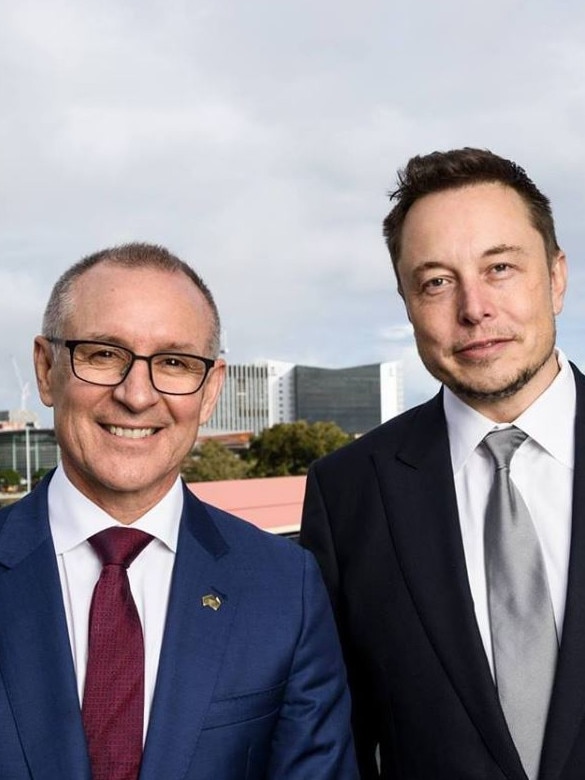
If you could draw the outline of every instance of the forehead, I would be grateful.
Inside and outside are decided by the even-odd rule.
[[[71,288],[71,303],[65,325],[69,338],[109,338],[133,345],[148,344],[154,348],[177,343],[195,347],[206,343],[212,330],[212,316],[209,304],[191,279],[182,272],[171,272],[155,268],[128,268],[107,263],[102,263],[93,267],[76,279]]]
[[[484,244],[542,240],[532,221],[528,207],[523,199],[514,189],[499,183],[484,183],[430,194],[421,198],[413,204],[405,219],[402,237],[403,252],[407,253],[409,247],[423,243],[449,244],[459,242],[476,243],[484,249]]]

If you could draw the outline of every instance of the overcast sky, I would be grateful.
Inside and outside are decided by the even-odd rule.
[[[232,363],[267,357],[334,368],[400,358],[405,361],[406,401],[410,406],[433,392],[434,385],[420,367],[380,233],[396,171],[413,154],[468,145],[489,148],[522,164],[553,202],[559,238],[569,257],[570,290],[559,326],[559,344],[578,365],[585,366],[583,303],[585,288],[585,4],[577,1],[433,0],[155,0],[127,1],[0,0],[0,410],[20,407],[20,378],[32,385],[28,407],[41,413],[33,378],[31,348],[51,286],[61,272],[81,256],[118,243],[137,240],[161,243],[192,264],[217,295]]]

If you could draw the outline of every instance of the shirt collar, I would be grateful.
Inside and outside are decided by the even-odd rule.
[[[533,440],[547,451],[553,457],[568,467],[573,469],[574,457],[574,422],[576,406],[576,394],[574,377],[566,356],[558,349],[556,353],[560,371],[546,390],[513,422]],[[470,407],[445,386],[443,397],[444,409],[447,423],[453,469],[455,474],[464,466],[467,460],[488,432],[496,428],[507,427],[507,425],[499,425]]]
[[[48,489],[48,501],[49,521],[56,554],[61,554],[75,547],[97,532],[113,526],[122,525],[80,492],[71,482],[66,475],[63,466],[59,464],[50,482]],[[159,540],[173,552],[176,552],[179,527],[183,506],[183,491],[179,476],[168,492],[154,507],[132,524],[132,527],[147,532]]]

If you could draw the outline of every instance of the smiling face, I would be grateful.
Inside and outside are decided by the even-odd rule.
[[[195,442],[199,425],[207,420],[212,412],[223,381],[224,365],[220,359],[198,393],[184,396],[163,395],[152,387],[146,361],[136,361],[123,383],[115,387],[95,386],[77,379],[71,371],[68,349],[61,347],[54,356],[52,346],[42,336],[35,339],[35,366],[42,403],[54,407],[55,432],[62,452],[62,464],[69,479],[87,497],[122,522],[132,522],[157,503],[170,488],[180,471],[180,464]],[[104,262],[89,269],[73,283],[73,305],[64,325],[62,338],[104,341],[121,345],[142,356],[166,350],[207,356],[212,329],[212,318],[208,303],[187,275],[145,267],[130,269]]]
[[[558,370],[554,349],[555,337],[555,315],[561,311],[566,284],[566,260],[561,252],[548,264],[542,237],[532,225],[526,205],[513,189],[497,183],[487,183],[425,195],[413,204],[404,223],[398,273],[408,315],[414,329],[419,354],[429,372],[471,406],[496,421],[512,421],[533,402],[552,381]]]

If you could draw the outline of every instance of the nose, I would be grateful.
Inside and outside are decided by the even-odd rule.
[[[472,325],[478,325],[482,320],[495,316],[495,310],[489,289],[480,279],[461,281],[458,292],[458,319],[461,324]]]
[[[140,358],[136,358],[130,370],[122,383],[113,388],[113,397],[132,411],[136,413],[148,408],[156,404],[160,397],[158,392],[153,385],[150,376],[148,362]]]

